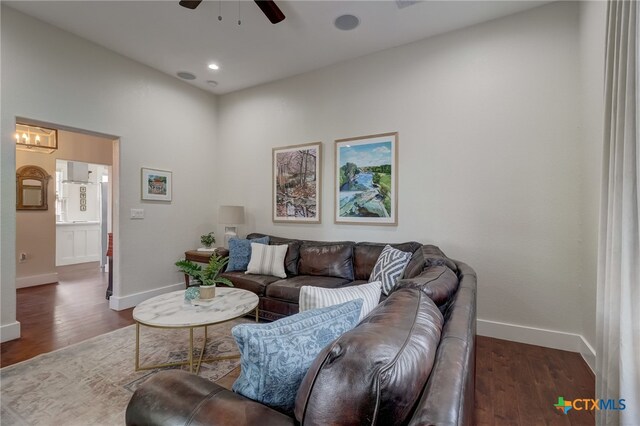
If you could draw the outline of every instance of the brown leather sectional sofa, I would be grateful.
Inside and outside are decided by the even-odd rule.
[[[393,246],[414,253],[403,278],[391,294],[354,328],[325,348],[314,361],[297,393],[295,413],[284,414],[227,390],[207,380],[185,372],[172,370],[158,373],[136,391],[127,408],[126,421],[128,425],[323,425],[327,424],[346,425],[374,424],[379,425],[470,425],[473,418],[474,398],[476,310],[476,274],[467,264],[447,258],[437,247],[411,242]],[[297,312],[297,296],[302,285],[317,285],[334,288],[365,282],[384,244],[341,242],[336,243],[289,240],[271,237],[271,244],[290,244],[286,260],[289,277],[283,280],[233,273],[224,274],[239,287],[255,291],[259,296],[263,318],[274,319]]]
[[[361,284],[367,282],[377,259],[386,244],[378,243],[342,241],[336,242],[299,240],[269,236],[271,245],[288,244],[288,248],[285,260],[285,268],[288,278],[282,279],[273,276],[257,275],[248,275],[243,272],[227,272],[221,275],[231,280],[235,287],[251,291],[260,296],[259,309],[260,319],[275,320],[298,312],[298,301],[301,286],[309,285],[330,288],[337,288]],[[390,244],[395,248],[413,254],[404,274],[404,278],[416,283],[433,280],[433,272],[427,274],[426,261],[443,263],[447,260],[452,267],[452,263],[436,246],[424,246],[416,241],[397,244]],[[451,271],[448,275],[447,287],[438,290],[445,292],[436,297],[448,298],[455,289],[457,280]],[[252,239],[266,236],[265,234],[253,233],[246,238]]]

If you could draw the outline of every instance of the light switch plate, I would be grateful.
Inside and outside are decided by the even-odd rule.
[[[144,209],[130,209],[130,218],[133,219],[144,219]]]

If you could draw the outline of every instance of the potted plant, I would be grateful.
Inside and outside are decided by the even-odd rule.
[[[194,279],[200,286],[200,299],[210,299],[215,297],[215,290],[216,284],[222,284],[233,287],[233,283],[226,278],[219,276],[220,272],[229,261],[229,257],[223,257],[214,252],[210,258],[209,262],[204,269],[199,264],[186,260],[180,260],[175,263],[179,270]]]
[[[209,232],[209,233],[202,235],[200,240],[202,244],[203,244],[205,248],[211,248],[213,244],[214,244],[216,240],[215,239],[214,232]]]

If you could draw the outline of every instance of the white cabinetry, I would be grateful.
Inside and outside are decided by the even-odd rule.
[[[64,223],[57,223],[56,228],[56,266],[60,266],[88,262],[100,261],[100,257],[101,244],[100,239],[101,233],[100,222],[96,222]]]

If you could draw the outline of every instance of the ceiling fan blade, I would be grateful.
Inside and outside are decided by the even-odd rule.
[[[270,21],[272,24],[276,24],[284,20],[285,16],[278,6],[277,6],[273,0],[254,0],[255,2]]]
[[[179,3],[179,5],[192,10],[198,7],[202,0],[181,0]]]

